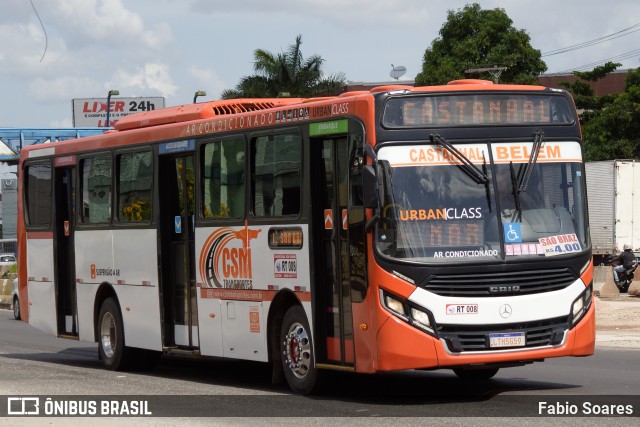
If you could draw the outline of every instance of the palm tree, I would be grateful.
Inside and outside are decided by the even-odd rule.
[[[342,72],[323,79],[322,64],[324,60],[318,55],[314,55],[304,60],[301,50],[302,38],[299,34],[294,44],[290,46],[287,52],[274,55],[273,53],[260,49],[254,51],[254,75],[243,77],[235,89],[225,90],[222,94],[222,99],[229,99],[243,97],[275,97],[285,93],[295,97],[307,97],[335,95],[341,92],[346,83],[346,78]]]

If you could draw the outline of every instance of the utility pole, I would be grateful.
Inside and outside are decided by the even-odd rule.
[[[465,70],[465,73],[470,73],[468,74],[477,73],[488,72],[493,78],[495,83],[497,84],[500,76],[504,70],[505,70],[509,67],[495,65],[491,66],[478,68],[473,68]]]

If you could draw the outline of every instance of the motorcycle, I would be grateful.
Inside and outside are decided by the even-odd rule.
[[[637,258],[631,266],[623,271],[618,273],[618,281],[619,282],[615,283],[621,293],[627,293],[630,286],[634,278],[634,274],[639,265]],[[614,267],[616,266],[615,258],[610,259],[609,263]]]

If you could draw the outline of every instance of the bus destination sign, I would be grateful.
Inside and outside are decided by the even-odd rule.
[[[275,228],[273,227],[269,229],[268,236],[269,247],[273,249],[301,249],[303,245],[303,230],[299,227],[291,227]]]
[[[446,95],[394,98],[390,99],[385,106],[383,124],[388,127],[454,126],[467,125],[524,125],[547,124],[572,124],[574,119],[566,99],[560,96],[533,94],[504,94],[489,93],[485,94],[461,95]]]

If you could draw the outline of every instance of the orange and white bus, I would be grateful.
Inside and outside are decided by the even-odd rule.
[[[562,356],[586,356],[594,353],[595,331],[591,260],[581,135],[575,107],[568,92],[536,86],[499,85],[479,80],[466,80],[435,87],[390,86],[316,99],[240,99],[200,103],[141,113],[122,119],[105,135],[23,148],[19,168],[19,276],[22,317],[33,326],[57,336],[98,342],[100,358],[107,369],[150,368],[161,353],[234,358],[272,363],[275,376],[283,373],[294,392],[311,393],[321,369],[334,369],[368,373],[395,370],[449,368],[462,378],[490,378],[501,368]]]

